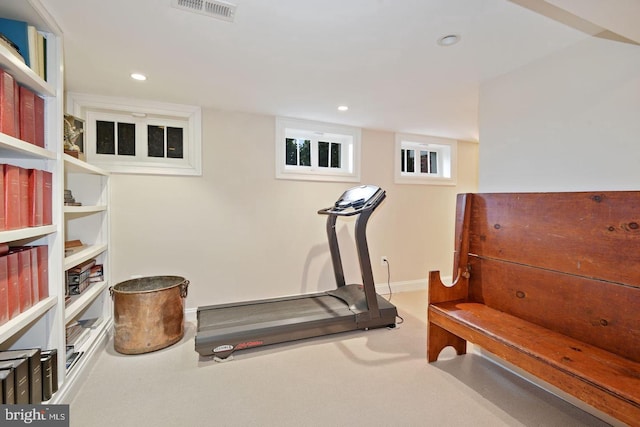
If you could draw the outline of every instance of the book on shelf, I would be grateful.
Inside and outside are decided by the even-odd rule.
[[[3,166],[4,182],[4,202],[5,208],[4,217],[5,219],[4,230],[12,230],[20,228],[20,176],[19,167],[13,165],[5,164]]]
[[[28,169],[29,176],[28,193],[28,226],[42,226],[43,224],[44,190],[44,178],[43,171],[38,169]]]
[[[21,228],[27,227],[29,223],[30,210],[29,207],[29,195],[30,191],[29,184],[29,170],[24,168],[19,168],[20,194],[20,206],[19,210],[20,212],[19,216],[20,220],[19,223]]]
[[[35,113],[35,96],[34,92],[24,86],[19,86],[19,95],[20,139],[26,142],[34,145],[36,144]]]
[[[19,302],[20,312],[23,312],[32,306],[31,264],[31,252],[19,249],[12,249],[18,256],[18,265],[19,287]]]
[[[16,360],[12,360],[0,361],[0,370],[12,370],[14,375],[14,395],[16,404],[29,404],[29,372],[28,363],[23,359]]]
[[[41,350],[41,368],[43,375],[43,401],[49,400],[58,389],[58,376],[57,349]]]
[[[66,362],[66,370],[68,371],[72,369],[84,353],[85,352],[73,352],[67,357]]]
[[[15,404],[14,385],[14,375],[13,370],[0,370],[0,404]]]
[[[9,299],[8,288],[8,275],[7,256],[0,256],[0,325],[6,323],[9,319],[9,304],[8,297]]]
[[[80,326],[84,328],[92,329],[96,329],[102,323],[103,319],[102,317],[98,317],[96,318],[91,318],[78,320],[77,323]]]
[[[67,350],[78,351],[81,346],[87,341],[91,332],[91,328],[85,328],[80,325],[76,323],[72,325],[66,327],[66,340]]]
[[[0,132],[13,137],[18,137],[19,135],[16,127],[15,112],[15,84],[13,76],[0,68]]]
[[[51,225],[52,223],[52,173],[47,171],[43,171],[43,225]]]
[[[0,32],[16,46],[18,51],[23,58],[26,65],[31,66],[29,54],[29,41],[28,28],[29,26],[26,22],[22,21],[5,18],[0,18]]]
[[[18,254],[14,252],[6,255],[4,257],[7,261],[7,293],[8,297],[7,301],[8,305],[8,316],[10,320],[20,313],[20,292],[19,269]]]
[[[37,254],[38,282],[38,291],[39,299],[42,300],[49,297],[49,274],[48,267],[49,263],[48,258],[48,245],[40,245],[36,247]]]
[[[10,54],[24,64],[25,62],[24,58],[20,52],[17,45],[14,43],[7,37],[4,34],[0,33],[0,46],[4,47]]]

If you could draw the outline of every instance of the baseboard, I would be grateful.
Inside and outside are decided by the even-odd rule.
[[[414,280],[386,283],[379,283],[375,285],[376,292],[381,295],[389,295],[389,286],[394,294],[395,293],[427,290],[427,278]],[[185,321],[192,322],[197,322],[197,308],[187,308],[185,311]],[[449,283],[451,281],[451,277],[443,277],[442,279],[445,283]]]

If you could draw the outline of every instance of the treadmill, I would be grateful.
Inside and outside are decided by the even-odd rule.
[[[197,330],[195,340],[195,350],[203,357],[212,356],[217,360],[224,360],[236,351],[262,346],[354,330],[384,327],[394,328],[398,311],[395,306],[376,293],[366,237],[366,226],[370,216],[385,198],[385,191],[374,185],[362,185],[346,190],[332,207],[319,210],[318,214],[327,215],[326,228],[337,289],[324,292],[254,301],[197,307]],[[362,277],[362,284],[345,284],[342,262],[335,228],[337,218],[358,215],[355,227],[355,239]]]

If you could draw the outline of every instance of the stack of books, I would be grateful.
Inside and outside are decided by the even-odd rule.
[[[72,191],[65,188],[64,193],[64,205],[67,206],[81,206],[82,204],[81,202],[77,202],[73,196]]]
[[[0,351],[0,404],[39,404],[43,401],[49,400],[58,389],[57,360],[57,350],[43,350],[37,348],[33,349]]]
[[[49,296],[48,250],[48,246],[24,246],[10,247],[6,244],[0,244],[0,324],[4,323],[18,315]]]
[[[36,169],[28,169],[8,164],[0,164],[0,231],[47,225],[52,224],[52,174],[47,171]]]

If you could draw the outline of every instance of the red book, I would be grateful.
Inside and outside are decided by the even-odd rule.
[[[20,138],[20,92],[18,82],[14,78],[14,133],[16,138]]]
[[[52,225],[52,194],[53,196],[52,187],[53,184],[52,179],[52,173],[43,170],[43,225]]]
[[[20,178],[19,167],[12,165],[3,165],[4,181],[4,191],[5,207],[4,211],[5,223],[5,230],[11,230],[21,228],[20,221]]]
[[[38,292],[40,300],[47,298],[49,295],[49,284],[48,261],[48,245],[36,246],[37,251],[38,271]]]
[[[5,213],[5,196],[4,173],[4,164],[0,164],[0,231],[6,230]]]
[[[29,226],[29,169],[19,168],[20,194],[20,228],[24,228]]]
[[[19,266],[18,253],[12,252],[5,256],[7,263],[7,270],[8,272],[7,277],[8,285],[7,289],[8,293],[8,313],[9,319],[13,318],[20,313],[20,305]]]
[[[4,324],[9,320],[8,303],[8,275],[7,256],[0,256],[0,325]]]
[[[35,145],[36,143],[35,105],[35,94],[29,89],[23,86],[19,86],[19,104],[20,138],[24,141]]]
[[[0,69],[0,132],[1,132],[14,137],[16,136],[14,110],[15,106],[14,91],[14,78],[4,70]]]
[[[42,226],[43,224],[44,178],[43,171],[36,169],[29,169],[28,204],[28,226],[32,227],[37,226]]]
[[[23,312],[32,306],[32,291],[31,276],[32,272],[31,263],[31,254],[30,250],[18,249],[16,252],[18,256],[19,293],[19,302],[20,312]]]
[[[44,99],[37,95],[35,95],[34,98],[35,125],[35,145],[44,148],[45,146],[45,135],[44,128],[45,124],[44,119]]]
[[[31,297],[32,305],[34,305],[40,300],[39,289],[39,282],[38,259],[38,251],[37,247],[33,246],[24,250],[30,252],[30,263],[31,275],[30,273],[31,281]]]

